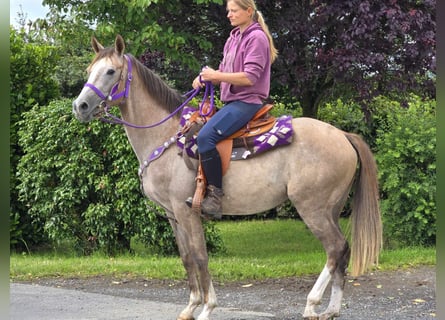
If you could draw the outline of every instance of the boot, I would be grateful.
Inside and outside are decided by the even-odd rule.
[[[222,213],[221,200],[224,195],[223,190],[220,188],[216,187],[212,185],[208,185],[207,190],[206,197],[205,197],[201,204],[201,210],[206,214],[210,216],[211,218],[218,219],[218,220],[222,218]]]
[[[216,148],[209,151],[200,154],[201,164],[208,183],[207,192],[206,196],[201,205],[201,210],[210,215],[216,214],[215,218],[220,219],[221,217],[221,199],[223,195],[222,186],[222,166],[220,157],[219,153]],[[186,202],[190,208],[192,204],[192,198],[188,198]]]

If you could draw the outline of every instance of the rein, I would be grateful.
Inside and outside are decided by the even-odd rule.
[[[148,125],[137,125],[126,121],[110,112],[111,105],[107,102],[112,102],[122,98],[128,98],[130,89],[130,85],[133,78],[132,71],[132,65],[131,60],[126,54],[125,56],[127,63],[127,77],[124,91],[117,93],[120,81],[120,80],[113,86],[109,94],[105,95],[102,91],[93,84],[86,82],[83,87],[87,87],[93,90],[102,100],[100,105],[104,107],[104,116],[100,118],[103,122],[125,125],[129,127],[141,129],[153,128],[162,124],[171,118],[188,104],[192,99],[198,95],[201,90],[201,88],[194,89],[182,95],[188,98],[175,110],[165,118],[156,123]],[[213,111],[214,105],[214,89],[213,84],[209,81],[204,83],[200,77],[200,81],[205,84],[205,90],[203,99],[199,107],[200,116],[208,116]],[[210,106],[208,111],[204,115],[203,111],[204,103],[208,97],[210,100]]]

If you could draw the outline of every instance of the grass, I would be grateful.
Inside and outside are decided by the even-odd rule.
[[[217,225],[227,249],[227,253],[210,257],[209,267],[213,278],[220,282],[312,275],[320,273],[325,262],[325,253],[320,244],[301,221],[281,220],[265,220],[267,221],[218,222]],[[131,278],[141,277],[149,279],[185,279],[186,275],[179,257],[161,257],[150,254],[141,245],[135,245],[135,255],[125,255],[111,258],[98,253],[87,257],[79,257],[72,254],[64,254],[55,252],[50,254],[12,254],[10,258],[10,279],[15,280],[30,280],[38,278],[59,277],[81,277],[106,276]],[[379,270],[392,270],[423,265],[436,265],[436,252],[435,248],[414,247],[381,252]],[[347,221],[342,219],[342,228],[347,229]]]

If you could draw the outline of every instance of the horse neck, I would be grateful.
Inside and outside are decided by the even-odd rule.
[[[130,93],[128,97],[120,107],[121,117],[125,121],[138,126],[142,126],[151,125],[165,119],[170,113],[158,103],[142,86],[138,85],[137,76],[134,75]],[[178,129],[178,119],[174,117],[165,122],[152,128],[142,129],[129,126],[125,126],[126,133],[132,147],[140,163],[147,159],[151,152],[175,135]]]

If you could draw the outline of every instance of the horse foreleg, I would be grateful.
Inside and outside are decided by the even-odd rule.
[[[203,309],[198,318],[198,320],[209,320],[210,316],[214,309],[217,305],[217,301],[215,292],[208,267],[208,256],[206,247],[205,238],[203,233],[202,228],[197,228],[194,233],[195,236],[197,236],[195,244],[199,246],[195,248],[196,256],[196,262],[199,285],[200,285],[203,307]],[[202,233],[197,233],[200,229]]]
[[[190,288],[190,298],[189,303],[185,309],[179,314],[178,320],[190,320],[194,319],[193,314],[196,309],[199,305],[203,304],[203,308],[197,320],[210,320],[210,316],[217,304],[216,294],[213,285],[212,281],[210,279],[209,273],[204,271],[204,276],[199,277],[196,272],[190,272],[190,269],[186,271],[194,276],[189,278]],[[207,277],[208,281],[202,281]]]
[[[189,286],[190,292],[189,302],[187,306],[182,311],[176,320],[194,320],[193,314],[196,309],[201,303],[202,299],[198,281],[195,272],[191,270],[191,266],[184,262],[184,266],[186,270],[188,277]]]
[[[191,290],[189,303],[185,309],[181,312],[177,320],[193,320],[193,314],[197,307],[202,304],[201,296],[199,290]],[[206,301],[204,303],[202,311],[196,320],[210,320],[210,316],[213,311],[217,305],[217,301],[215,291],[212,282],[210,282],[209,288]]]
[[[216,294],[211,279],[210,281],[209,288],[207,294],[207,298],[205,298],[205,303],[202,311],[198,318],[198,320],[209,320],[210,316],[217,304]]]
[[[176,320],[194,320],[194,312],[201,303],[202,299],[200,287],[198,279],[197,271],[191,249],[190,239],[187,235],[191,233],[188,230],[188,223],[183,221],[180,223],[174,219],[169,219],[170,223],[174,232],[180,255],[188,280],[190,292],[189,303],[181,312]],[[173,218],[176,217],[170,213]]]
[[[183,311],[179,314],[178,320],[193,320],[193,314],[198,306],[203,305],[202,311],[197,319],[200,320],[209,320],[212,312],[217,304],[216,296],[208,268],[208,257],[204,233],[199,216],[190,215],[185,216],[186,218],[174,226],[175,233],[184,267],[187,273],[190,289],[190,296],[189,303]]]

